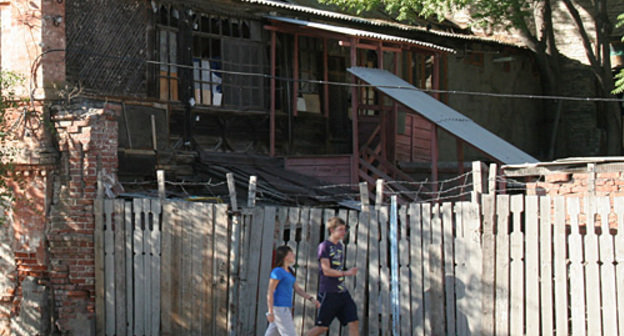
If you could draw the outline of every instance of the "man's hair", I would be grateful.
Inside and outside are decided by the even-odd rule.
[[[328,220],[326,225],[328,230],[331,232],[341,225],[346,226],[346,224],[343,219],[342,219],[339,217],[333,217]]]

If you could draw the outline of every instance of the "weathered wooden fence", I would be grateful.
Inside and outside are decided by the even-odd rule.
[[[96,307],[106,335],[171,335],[204,334],[262,335],[266,327],[266,293],[275,247],[286,243],[296,251],[297,282],[309,293],[317,292],[318,284],[317,244],[327,235],[323,222],[336,214],[346,220],[349,230],[345,242],[345,268],[360,267],[357,276],[347,278],[347,285],[358,305],[362,334],[391,335],[393,317],[398,318],[400,335],[552,335],[613,335],[624,332],[624,232],[615,229],[624,225],[624,198],[589,197],[584,199],[514,195],[483,195],[481,202],[413,203],[398,207],[397,240],[390,239],[390,206],[364,204],[362,210],[254,206],[230,214],[226,205],[155,200],[105,201],[96,206],[98,263]],[[316,309],[297,296],[294,303],[295,325],[300,334],[312,327]],[[392,286],[392,252],[397,251],[396,287]],[[398,293],[398,316],[392,316],[391,296]],[[335,321],[330,330],[331,335],[347,334]]]

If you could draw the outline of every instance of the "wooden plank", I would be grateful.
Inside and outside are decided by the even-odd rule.
[[[526,246],[525,255],[526,299],[525,307],[526,315],[526,321],[535,321],[535,323],[526,323],[525,329],[527,335],[538,335],[540,330],[539,325],[539,312],[540,308],[539,301],[539,252],[538,211],[538,196],[526,196],[525,229],[525,234]]]
[[[586,300],[587,314],[587,333],[590,335],[602,335],[600,305],[600,278],[599,255],[598,238],[595,231],[596,196],[587,196],[584,200],[584,206],[586,221],[586,233],[584,237],[585,267],[586,292],[587,298],[596,298]]]
[[[114,207],[113,200],[105,200],[104,203],[106,222],[104,234],[105,262],[106,299],[106,335],[115,335],[116,320],[115,305],[115,264],[114,254],[115,246],[113,225]]]
[[[323,212],[323,225],[325,228],[325,239],[328,239],[329,235],[330,234],[328,229],[326,228],[326,224],[329,219],[335,216],[336,216],[335,211],[332,209],[324,209]],[[329,329],[329,335],[339,335],[340,331],[340,323],[336,321],[335,321],[330,324]],[[343,253],[343,266],[342,264],[340,268],[344,268],[344,258],[345,254]],[[345,251],[346,251],[346,249],[343,244],[343,252]],[[344,217],[340,217],[343,218],[344,221]]]
[[[150,199],[143,199],[142,209],[144,225],[143,226],[143,255],[144,261],[143,261],[145,281],[143,296],[144,294],[144,318],[143,318],[145,334],[150,335],[152,334],[151,330],[152,322],[151,308],[152,304],[151,300],[152,296],[151,295],[152,289],[151,284],[152,280],[151,273],[152,258],[151,251],[152,250],[151,246],[153,245],[150,224],[149,213],[151,209],[151,204]]]
[[[251,285],[248,280],[249,278],[250,243],[250,239],[251,227],[253,219],[252,212],[248,209],[246,210],[250,213],[243,213],[241,233],[240,260],[240,271],[239,291],[238,304],[239,310],[237,325],[237,332],[240,334],[244,334],[244,329],[249,321],[249,315],[250,306],[248,302],[250,298]]]
[[[431,243],[429,247],[429,258],[430,294],[431,311],[430,319],[432,335],[440,335],[444,334],[445,327],[444,312],[444,300],[443,271],[442,267],[443,263],[442,256],[442,226],[440,214],[440,208],[439,204],[435,204],[432,211],[431,230],[432,236]]]
[[[227,212],[228,208],[227,204],[217,204],[214,206],[215,216],[215,228],[214,235],[215,239],[214,248],[214,253],[217,273],[215,274],[216,286],[216,291],[214,295],[217,306],[215,323],[217,327],[217,334],[222,335],[227,333],[227,303],[229,258],[228,230],[229,222]],[[275,222],[275,212],[273,212],[273,219],[269,234],[272,236]],[[270,271],[270,266],[271,258],[269,257],[268,269],[264,281],[266,281],[268,287],[268,275]],[[264,283],[261,277],[260,284]]]
[[[379,229],[379,212],[375,210],[371,211],[369,233],[369,270],[368,274],[369,278],[368,295],[369,295],[368,326],[368,331],[369,335],[379,335],[379,308],[380,304],[379,295],[380,269],[379,271],[379,238],[380,234]]]
[[[424,335],[432,335],[431,318],[432,313],[431,296],[431,278],[433,275],[431,272],[430,253],[431,237],[431,204],[423,203],[421,206],[422,234],[423,285],[423,307],[424,315],[423,319]]]
[[[479,202],[480,196],[483,192],[483,185],[482,164],[480,161],[472,161],[472,175],[473,183],[472,202]]]
[[[467,254],[469,249],[468,244],[467,213],[465,209],[468,203],[466,202],[456,202],[454,209],[456,216],[456,224],[455,251],[455,279],[456,301],[456,323],[455,327],[457,336],[463,336],[470,335],[470,327],[468,323],[468,318],[467,313],[470,308],[470,304],[468,294],[468,284],[470,283],[469,262]]]
[[[133,210],[135,218],[133,235],[134,265],[134,283],[135,287],[134,304],[134,335],[144,335],[144,310],[145,306],[144,301],[144,294],[145,276],[144,269],[143,246],[142,212],[142,207],[143,203],[141,199],[133,199]]]
[[[124,201],[120,199],[114,201],[115,216],[114,217],[114,246],[115,290],[115,320],[116,324],[115,329],[115,334],[121,336],[126,334],[126,293],[125,289],[126,283],[125,246]]]
[[[568,253],[570,260],[569,272],[570,286],[571,293],[584,293],[585,289],[585,284],[583,272],[583,256],[582,239],[579,230],[579,221],[578,216],[580,212],[579,198],[568,198],[567,207],[568,213],[570,220],[570,234],[568,240]],[[571,313],[571,332],[575,335],[586,335],[585,324],[585,295],[570,295]]]
[[[132,335],[133,327],[133,314],[134,310],[133,305],[133,297],[134,293],[133,284],[134,283],[132,269],[133,271],[133,239],[132,210],[132,202],[125,202],[124,211],[125,220],[124,223],[124,259],[126,279],[125,287],[126,293],[126,328],[125,335]]]
[[[553,260],[551,251],[553,247],[552,236],[552,232],[553,226],[551,222],[551,200],[549,196],[543,196],[539,198],[540,217],[539,229],[540,259],[540,301],[541,311],[540,309],[541,331],[541,335],[554,335],[554,330],[553,321],[554,317],[553,310]]]
[[[408,207],[404,205],[399,208],[399,275],[400,305],[400,334],[406,336],[411,334],[410,295],[410,285],[409,281],[410,275],[410,258],[408,238],[408,228],[409,224],[407,218]]]
[[[214,247],[215,225],[216,211],[214,205],[210,204],[204,204],[199,209],[200,224],[198,233],[201,238],[199,242],[200,246],[199,250],[195,254],[201,256],[201,269],[199,275],[198,287],[201,291],[197,294],[201,299],[201,305],[197,307],[200,311],[201,331],[202,334],[210,334],[216,330],[215,292],[214,273],[215,264],[214,255],[215,254]]]
[[[482,307],[482,289],[481,274],[483,267],[482,265],[483,259],[481,247],[482,242],[481,237],[481,225],[479,204],[471,202],[466,202],[464,208],[464,213],[463,217],[464,225],[464,233],[468,243],[466,247],[468,260],[467,265],[469,280],[465,283],[466,289],[466,296],[467,302],[471,302],[478,307]],[[482,320],[481,316],[482,312],[477,309],[469,309],[463,312],[466,316],[468,323],[470,334],[479,334],[482,329]]]
[[[357,211],[352,210],[348,211],[347,220],[349,227],[349,243],[347,246],[346,265],[346,269],[350,269],[357,266],[357,252],[359,220],[358,213]],[[355,276],[347,277],[345,282],[348,289],[353,295],[355,292]]]
[[[482,195],[483,227],[483,240],[482,279],[482,319],[481,323],[482,327],[482,333],[486,335],[494,335],[495,313],[494,315],[495,307],[495,241],[494,230],[495,208],[495,190],[490,189],[489,195]],[[489,184],[491,189],[495,182],[496,165],[492,163],[490,173],[494,172],[494,177],[490,174]]]
[[[454,260],[453,213],[453,203],[447,202],[442,204],[443,243],[444,259],[445,289],[446,323],[446,330],[448,335],[456,335],[455,304],[455,264]]]
[[[286,207],[278,207],[276,210],[277,216],[277,220],[274,231],[275,233],[274,242],[273,244],[275,247],[283,245],[286,245],[286,241],[284,237],[285,235],[285,231],[290,229],[288,221],[288,213],[289,209]]]
[[[496,296],[495,312],[496,316],[495,325],[495,333],[498,335],[508,335],[509,331],[509,293],[509,272],[510,268],[509,233],[509,195],[497,195],[496,208],[497,219],[496,238]]]
[[[262,245],[260,251],[261,255],[260,259],[259,274],[259,285],[258,308],[256,320],[257,321],[256,330],[256,335],[260,335],[264,334],[266,327],[265,319],[266,305],[266,295],[263,295],[268,287],[269,277],[271,269],[271,263],[273,247],[273,235],[275,223],[276,209],[275,207],[265,207],[262,236]]]
[[[189,202],[176,202],[175,214],[172,218],[172,233],[171,238],[172,252],[171,261],[173,265],[171,266],[172,277],[171,290],[172,294],[171,303],[172,335],[183,334],[184,321],[183,310],[183,237],[183,229],[185,225],[185,219],[189,214]]]
[[[569,334],[568,329],[568,295],[567,280],[568,276],[567,269],[567,256],[566,233],[566,221],[565,198],[561,197],[554,197],[554,209],[553,246],[554,289],[555,330],[557,336]]]
[[[255,206],[256,202],[256,195],[257,181],[257,177],[255,176],[250,176],[249,180],[248,195],[248,201],[247,206],[251,208]],[[229,186],[229,181],[228,184]]]
[[[194,291],[192,267],[193,267],[193,260],[192,256],[195,251],[193,249],[193,232],[199,216],[198,205],[186,201],[184,207],[185,211],[181,223],[182,227],[181,234],[181,241],[182,267],[180,275],[181,289],[181,300],[180,327],[183,334],[191,334],[192,330],[194,298]]]
[[[189,241],[192,253],[189,257],[189,263],[190,273],[183,275],[190,278],[190,288],[187,289],[191,296],[191,303],[193,308],[191,310],[191,318],[188,322],[188,333],[191,335],[199,335],[203,332],[209,332],[212,330],[203,330],[204,321],[203,320],[204,316],[202,308],[204,297],[201,295],[206,289],[205,285],[211,287],[211,284],[203,282],[204,270],[203,266],[204,262],[204,252],[207,226],[211,226],[212,222],[206,222],[210,217],[205,213],[211,210],[212,206],[199,203],[191,203],[188,205],[192,208],[193,216],[188,218],[188,223],[186,224],[189,229],[188,233],[190,234]],[[211,259],[210,252],[206,258]],[[206,208],[211,209],[206,212]]]
[[[235,182],[233,173],[227,173],[226,176],[227,183],[228,187],[230,202],[234,211],[237,211],[238,207],[237,202],[237,197],[236,193]]]
[[[298,245],[297,254],[296,271],[297,269],[297,281],[302,289],[306,290],[307,265],[309,254],[309,226],[310,208],[305,207],[300,210],[300,222],[301,232],[300,241]],[[294,322],[297,334],[301,334],[303,331],[303,319],[306,301],[301,296],[295,296]],[[313,295],[316,293],[308,293]]]
[[[238,304],[240,280],[240,271],[241,239],[242,219],[240,213],[232,215],[232,224],[230,240],[231,247],[230,250],[230,270],[228,298],[228,334],[232,336],[239,334],[237,327],[240,306]]]
[[[389,258],[388,254],[389,248],[389,210],[388,206],[382,206],[379,210],[379,227],[380,231],[379,252],[379,266],[380,270],[379,287],[379,298],[380,304],[379,308],[380,318],[380,322],[379,326],[381,330],[381,335],[388,335],[392,332],[391,321],[392,323],[391,310],[391,295]]]
[[[95,273],[95,295],[96,335],[104,335],[106,331],[105,294],[105,260],[104,233],[104,201],[102,197],[97,197],[94,202],[94,214],[95,218],[94,237],[94,253],[95,257],[94,261]]]
[[[258,275],[260,263],[260,253],[255,252],[261,250],[264,218],[264,207],[255,207],[253,210],[253,221],[251,227],[250,236],[249,271],[247,281],[249,291],[246,296],[252,301],[247,302],[250,304],[257,301],[259,297],[265,294],[264,292],[260,291],[257,285],[259,280]],[[257,310],[260,309],[264,312],[266,308],[255,304],[253,306],[249,306],[248,320],[243,325],[243,335],[256,335],[256,324]]]
[[[411,323],[413,335],[420,336],[424,335],[424,322],[423,277],[422,242],[421,207],[421,205],[416,203],[409,203],[410,247],[410,269],[411,281],[410,285],[411,291]]]
[[[524,257],[524,239],[522,229],[522,213],[524,209],[523,199],[523,195],[513,195],[511,198],[511,210],[513,214],[512,231],[510,238],[511,270],[510,281],[510,307],[510,335],[514,336],[523,334],[524,322],[524,272],[523,255]]]
[[[370,224],[370,212],[367,207],[363,206],[362,210],[359,214],[359,221],[357,233],[357,239],[356,266],[359,267],[358,273],[353,280],[354,298],[357,307],[361,309],[360,314],[362,321],[359,332],[362,334],[366,331],[367,325],[365,317],[367,316],[367,312],[365,308],[366,296],[366,291],[368,287],[368,239]]]
[[[611,211],[610,206],[610,201],[609,197],[597,197],[597,209],[600,216],[601,225],[600,246],[601,275],[602,303],[602,322],[603,329],[602,331],[604,335],[614,335],[618,334],[617,323],[616,285],[615,281],[614,254],[614,242],[613,237],[610,233],[609,222],[609,215]]]
[[[320,241],[320,235],[322,228],[322,209],[315,208],[310,211],[309,231],[310,231],[309,247],[306,280],[306,292],[312,294],[318,293],[319,263],[317,257],[317,248]],[[312,328],[316,315],[316,308],[311,305],[305,305],[304,329],[308,330]]]
[[[163,216],[162,237],[161,254],[162,252],[161,265],[161,331],[163,335],[171,335],[172,333],[171,316],[173,312],[172,305],[172,268],[173,264],[172,253],[172,242],[173,228],[175,220],[174,218],[177,214],[176,212],[175,204],[170,201],[163,201]],[[126,205],[126,215],[128,212],[128,208]]]
[[[624,197],[614,197],[614,211],[617,217],[617,232],[614,238],[615,242],[616,279],[617,295],[618,330],[622,333],[624,330]]]
[[[287,244],[293,251],[297,252],[297,243],[296,239],[297,227],[298,226],[301,209],[297,207],[291,207],[288,211],[288,220],[289,238]]]

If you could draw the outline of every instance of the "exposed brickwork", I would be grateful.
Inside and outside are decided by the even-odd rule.
[[[84,107],[57,114],[53,118],[57,132],[61,154],[60,170],[54,181],[54,198],[50,215],[50,230],[48,235],[50,259],[50,279],[56,305],[57,321],[58,328],[62,331],[69,331],[75,334],[92,334],[94,327],[95,278],[94,259],[94,228],[93,201],[96,196],[97,175],[99,171],[115,179],[117,167],[117,117],[120,112],[120,106],[106,104],[100,107]]]

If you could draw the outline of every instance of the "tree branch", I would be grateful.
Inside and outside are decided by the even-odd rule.
[[[602,72],[601,66],[600,66],[592,49],[592,45],[579,12],[571,1],[572,0],[563,0],[563,1],[572,17],[574,21],[581,36],[584,47],[589,61],[597,76],[599,74]]]

